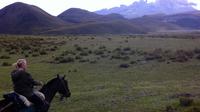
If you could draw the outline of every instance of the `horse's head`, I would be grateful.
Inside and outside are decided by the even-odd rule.
[[[68,82],[65,78],[65,76],[62,77],[62,76],[57,75],[57,79],[58,79],[60,83],[59,84],[60,86],[58,88],[58,92],[61,96],[61,100],[63,100],[63,99],[71,96],[71,93],[68,86]]]

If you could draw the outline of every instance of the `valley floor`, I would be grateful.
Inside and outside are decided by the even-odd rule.
[[[35,79],[45,82],[56,76],[57,73],[67,75],[72,96],[64,102],[59,102],[59,95],[56,96],[51,107],[50,112],[166,112],[166,107],[170,105],[177,109],[177,112],[191,112],[189,109],[194,107],[199,109],[200,93],[200,38],[182,38],[176,35],[177,38],[171,37],[163,38],[156,36],[157,38],[147,37],[145,35],[139,36],[132,35],[87,36],[22,36],[0,35],[0,95],[1,95],[12,90],[12,86],[9,74],[13,68],[11,64],[15,62],[18,58],[27,58],[29,65],[29,71]],[[182,109],[179,105],[179,96],[186,93],[191,94],[194,99],[194,106]]]

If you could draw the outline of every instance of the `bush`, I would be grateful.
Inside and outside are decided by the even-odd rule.
[[[89,62],[89,60],[87,59],[83,59],[79,60],[79,62],[84,63],[85,62]]]
[[[88,56],[88,53],[86,52],[81,52],[80,55],[83,56]]]
[[[137,62],[135,61],[131,61],[130,64],[137,64]]]
[[[76,56],[75,59],[78,59],[76,60],[81,59],[83,58],[80,56]]]
[[[191,106],[193,103],[193,99],[189,97],[182,97],[179,99],[180,105],[180,106],[187,107],[187,106]]]
[[[200,60],[200,55],[198,55],[197,54],[196,59]]]
[[[10,51],[9,54],[16,54],[16,52],[12,51]]]
[[[76,48],[77,51],[82,51],[84,49],[78,46]]]
[[[0,59],[10,59],[10,57],[5,55],[1,55],[3,56],[0,56]]]
[[[25,56],[26,58],[30,56],[26,54]]]
[[[161,58],[163,57],[158,54],[149,54],[145,56],[145,60],[148,61],[159,59],[163,59]]]
[[[96,64],[98,62],[95,60],[89,62],[92,64]]]
[[[122,64],[118,67],[123,68],[129,68],[131,66],[128,64]]]
[[[126,51],[130,51],[132,49],[128,47],[127,47],[122,50]]]
[[[54,48],[50,48],[50,51],[56,51],[56,49]]]
[[[59,60],[59,63],[68,63],[76,61],[73,59],[75,58],[69,57],[65,57],[67,58],[63,58]]]
[[[101,55],[105,53],[101,50],[97,50],[95,51],[94,52],[95,55]]]
[[[175,110],[172,106],[167,106],[165,111],[168,112],[176,112],[176,108]]]
[[[120,58],[125,61],[126,61],[130,59],[130,57],[128,56],[124,56]]]
[[[200,49],[199,48],[195,48],[194,51],[194,53],[199,54],[200,54]]]
[[[36,57],[40,55],[38,54],[32,54],[32,57]]]
[[[46,51],[42,51],[41,50],[40,55],[47,55],[47,52]]]
[[[3,66],[11,66],[11,64],[7,62],[3,62],[2,65]]]

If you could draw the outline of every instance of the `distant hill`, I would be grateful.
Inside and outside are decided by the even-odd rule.
[[[62,25],[67,25],[67,23],[61,20],[60,19],[50,15],[41,9],[35,6],[30,5],[18,2],[13,4],[12,4],[0,10],[0,33],[19,34],[32,34],[43,31],[49,29],[64,26]]]
[[[108,9],[103,9],[95,12],[98,14],[105,15],[109,14],[114,13],[120,14],[127,18],[132,18],[141,17],[145,15],[152,15],[161,13],[169,15],[173,14],[186,12],[190,11],[194,11],[197,10],[192,7],[193,3],[189,3],[188,0],[155,0],[155,1],[153,4],[152,2],[150,3],[146,0],[139,0],[141,1],[137,1],[128,6],[124,5],[119,6],[121,7],[116,7]]]
[[[190,29],[200,29],[200,11],[193,11],[191,12],[176,14],[164,17],[162,20],[165,22],[175,24],[183,28]]]
[[[65,11],[59,15],[58,14],[58,18],[59,18],[67,22],[75,23],[79,23],[94,22],[104,22],[113,21],[120,20],[124,20],[126,19],[122,16],[118,14],[110,14],[106,15],[102,16],[104,15],[99,15],[93,12],[89,12],[89,11],[77,8],[72,8],[70,9],[69,9]]]
[[[147,31],[151,31],[152,32],[156,31],[173,30],[191,30],[200,29],[200,11],[191,11],[193,12],[179,13],[181,14],[167,15],[161,15],[163,14],[158,15],[144,16],[139,18],[131,19],[130,21],[136,25],[140,25],[141,27],[146,28]]]

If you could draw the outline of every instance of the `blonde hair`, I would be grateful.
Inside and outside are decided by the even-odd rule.
[[[27,69],[25,67],[27,66],[27,62],[26,59],[18,59],[16,63],[15,63],[12,65],[16,67],[16,69],[22,69],[20,68],[25,69]]]

